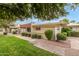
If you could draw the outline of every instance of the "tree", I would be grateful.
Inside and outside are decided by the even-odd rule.
[[[3,27],[6,33],[7,31],[7,30],[9,27],[9,22],[5,20],[5,22],[2,18],[0,21],[0,26],[2,29]]]
[[[64,7],[67,6],[71,6],[69,7],[73,6],[72,10],[74,7],[75,6],[78,4],[71,4],[57,3],[53,4],[55,3],[44,3],[46,4],[42,3],[41,4],[39,3],[33,3],[35,4],[28,3],[30,4],[26,3],[28,4],[24,3],[6,3],[4,4],[0,4],[0,25],[4,27],[4,28],[8,26],[9,26],[10,23],[14,21],[16,21],[16,19],[21,19],[22,20],[24,18],[31,18],[33,16],[39,19],[50,20],[54,18],[57,18],[61,16],[65,16],[67,13]]]
[[[30,4],[32,3],[27,4],[29,3],[25,4],[27,3],[22,4],[24,3],[8,3],[4,4],[0,4],[0,19],[3,19],[5,22],[6,20],[10,22],[14,21],[19,18],[20,19],[22,20],[24,18],[31,18],[33,16],[40,19],[50,20],[54,18],[57,18],[61,16],[65,16],[67,13],[64,7],[67,6],[76,6],[76,4],[71,4],[57,3],[53,4],[55,3],[44,3],[46,4],[42,3],[43,4],[38,3]],[[5,24],[5,23],[4,22],[4,24]]]
[[[7,4],[9,3],[6,4],[0,4],[0,19],[7,19],[5,18],[9,19],[13,19],[14,20],[18,18],[23,19],[21,18],[26,18],[34,16],[38,18],[43,19],[49,20],[55,18],[57,18],[61,16],[65,16],[67,13],[65,9],[63,8],[66,6],[71,6],[69,5],[73,6],[77,4],[71,4],[57,3],[53,4],[55,3],[45,3],[47,4],[41,3],[43,4],[38,3],[30,4],[32,3],[27,4],[23,3],[25,4],[19,3],[13,3]]]
[[[28,10],[27,12],[28,9],[26,9],[27,5],[28,4],[0,4],[0,27],[2,27],[6,30],[4,31],[7,31],[7,27],[8,28],[10,23],[14,21],[16,21],[17,18],[21,18],[20,19],[27,17],[28,19],[29,14]],[[28,15],[26,15],[27,13]]]
[[[38,18],[43,19],[49,20],[54,18],[58,18],[60,16],[65,16],[67,13],[64,8],[64,6],[67,4],[55,4],[49,3],[51,4],[46,3],[48,4],[31,4],[31,10],[33,15]]]
[[[76,23],[79,24],[79,22]]]
[[[29,12],[27,8],[29,8],[28,5],[29,4],[17,4],[13,3],[15,4],[0,4],[0,19],[5,19],[12,20],[10,19],[14,20],[18,18],[21,18],[19,19],[24,18],[26,17],[26,19],[29,15]]]
[[[70,23],[69,22],[69,20],[65,18],[66,19],[61,20],[60,22]]]
[[[70,23],[75,23],[76,21],[75,20],[71,20]]]

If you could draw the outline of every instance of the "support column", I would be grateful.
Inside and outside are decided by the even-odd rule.
[[[60,33],[61,33],[61,27],[55,27],[54,32],[55,40],[57,40],[57,34]]]
[[[54,32],[55,40],[57,40],[57,28],[55,26]]]

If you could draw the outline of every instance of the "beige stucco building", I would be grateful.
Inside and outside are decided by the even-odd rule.
[[[56,37],[57,33],[60,33],[62,28],[65,27],[71,27],[73,31],[79,31],[79,24],[76,24],[72,23],[74,24],[71,23],[69,24],[61,22],[56,22],[58,23],[54,23],[40,24],[29,24],[17,25],[18,31],[20,31],[20,33],[25,32],[26,32],[32,35],[34,34],[41,35],[43,39],[47,39],[45,36],[45,31],[48,30],[52,30],[53,32],[52,40],[54,37],[55,41],[57,38]],[[30,30],[30,31],[29,32],[29,30]]]
[[[72,23],[68,23],[70,24],[67,24],[67,28],[68,27],[72,28],[73,31],[79,31],[79,24]]]
[[[43,39],[48,39],[45,37],[45,33],[43,33],[47,30],[52,30],[53,32],[54,38],[52,35],[52,38],[57,39],[56,37],[57,33],[60,33],[61,32],[61,28],[67,25],[65,24],[67,23],[63,23],[60,22],[56,23],[51,23],[38,25],[32,24],[32,29],[31,27],[32,34],[36,34],[41,35]]]
[[[20,24],[22,25],[17,25],[17,26],[19,33],[23,33],[24,32],[30,34],[31,34],[31,24]]]

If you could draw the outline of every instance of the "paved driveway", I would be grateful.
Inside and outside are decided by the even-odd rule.
[[[77,37],[68,37],[68,39],[69,39],[71,44],[71,48],[76,49],[78,49],[79,51],[79,38]]]

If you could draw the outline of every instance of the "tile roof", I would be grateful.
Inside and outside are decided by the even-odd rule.
[[[24,24],[20,25],[20,28],[26,28],[31,27],[31,24]]]

